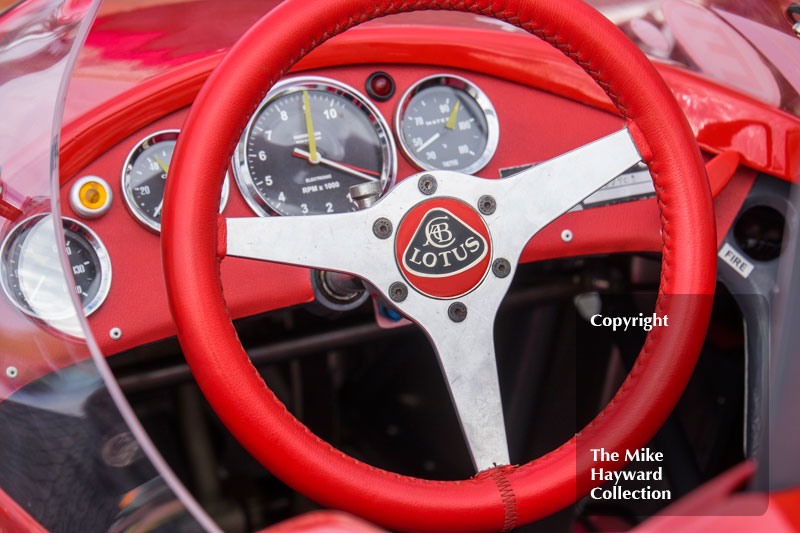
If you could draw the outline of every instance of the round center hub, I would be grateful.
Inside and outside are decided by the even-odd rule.
[[[479,213],[469,205],[451,198],[435,198],[421,203],[410,210],[402,220],[396,234],[395,253],[398,266],[409,284],[422,293],[435,298],[456,298],[469,292],[479,285],[488,271],[491,263],[491,241],[488,228]]]

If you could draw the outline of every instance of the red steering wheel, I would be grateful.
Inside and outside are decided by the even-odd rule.
[[[240,39],[209,78],[192,107],[176,149],[166,193],[163,224],[163,263],[170,303],[187,361],[210,404],[237,439],[269,470],[298,491],[324,505],[346,510],[392,529],[423,531],[497,531],[528,523],[569,505],[593,487],[589,475],[591,466],[620,467],[592,464],[587,450],[600,447],[618,451],[643,446],[659,428],[680,397],[696,362],[708,323],[715,282],[715,232],[712,202],[702,160],[691,129],[669,90],[645,56],[609,21],[579,0],[288,0],[266,15]],[[219,195],[228,162],[251,114],[273,84],[316,45],[362,22],[392,13],[438,8],[475,13],[511,23],[550,43],[576,62],[604,89],[628,124],[621,131],[504,180],[489,180],[447,172],[432,172],[405,179],[368,210],[339,215],[222,219],[217,216]],[[439,357],[478,475],[459,482],[430,481],[402,476],[363,464],[316,437],[284,408],[257,373],[239,342],[225,306],[218,267],[225,254],[352,273],[366,279],[373,288],[426,331]],[[634,367],[609,405],[576,436],[545,456],[521,466],[509,466],[491,335],[494,315],[510,283],[523,247],[536,232],[640,159],[649,164],[661,213],[663,246],[661,282],[656,312],[669,315],[669,326],[652,329]],[[451,269],[440,247],[463,245],[464,262]],[[488,196],[497,209],[481,209]],[[673,295],[693,295],[691,302]],[[432,230],[433,221],[448,224]]]

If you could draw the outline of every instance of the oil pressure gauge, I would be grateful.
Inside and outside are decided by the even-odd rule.
[[[156,232],[160,232],[164,193],[169,167],[180,130],[164,130],[152,134],[141,140],[130,153],[123,167],[121,187],[126,204],[130,211],[142,224]],[[229,182],[226,176],[223,186],[220,204],[220,213],[224,208],[229,194]]]
[[[402,149],[410,160],[423,170],[450,170],[472,174],[485,167],[494,154],[499,140],[499,127],[496,113],[488,97],[474,84],[460,76],[440,74],[424,78],[408,89],[401,99],[396,116],[396,130]]]

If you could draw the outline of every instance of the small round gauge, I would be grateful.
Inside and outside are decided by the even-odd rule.
[[[485,167],[494,154],[499,140],[499,125],[495,110],[487,96],[476,86],[464,78],[453,75],[435,75],[421,79],[406,91],[400,101],[396,116],[396,130],[402,149],[410,160],[420,168],[426,170],[449,170],[472,174]]]
[[[396,170],[395,147],[388,126],[375,107],[353,88],[333,80],[317,77],[297,77],[275,85],[253,115],[234,155],[234,170],[237,183],[249,205],[258,214],[305,215],[354,211],[358,208],[349,195],[349,187],[367,182],[379,182],[383,192],[393,183]]]
[[[49,322],[74,316],[68,290],[61,273],[57,242],[53,230],[52,215],[40,214],[24,220],[11,230],[0,247],[0,276],[5,293],[18,308],[27,314]],[[102,304],[109,292],[111,281],[111,262],[104,245],[93,231],[81,223],[69,218],[62,218],[65,243],[65,249],[71,268],[76,290],[86,316],[93,312]]]
[[[151,134],[139,142],[129,154],[123,167],[122,176],[122,186],[123,196],[130,212],[145,226],[160,233],[164,191],[169,167],[178,136],[180,130],[165,130]],[[222,212],[227,202],[229,191],[229,182],[226,175],[221,195],[220,212]]]

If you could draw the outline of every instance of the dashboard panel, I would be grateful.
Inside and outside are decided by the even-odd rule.
[[[498,146],[476,175],[492,179],[534,163],[548,159],[622,128],[623,120],[608,110],[610,105],[570,62],[535,39],[493,31],[445,28],[426,38],[426,50],[432,41],[441,41],[436,57],[418,64],[420,42],[408,41],[408,29],[388,27],[356,29],[311,53],[289,76],[322,76],[368,94],[366,83],[375,72],[387,72],[395,82],[395,90],[386,98],[369,99],[386,124],[394,124],[403,96],[428,77],[460,77],[479,88],[491,103],[498,121]],[[175,334],[162,278],[159,235],[134,218],[124,202],[119,180],[127,158],[144,139],[164,131],[181,129],[192,100],[221,55],[204,57],[145,81],[65,125],[62,135],[61,198],[64,216],[75,218],[91,229],[105,245],[115,274],[104,303],[87,318],[103,353],[110,355]],[[658,205],[645,191],[636,200],[620,203],[598,202],[596,207],[566,214],[535,236],[523,252],[522,261],[618,252],[657,252],[661,246]],[[227,257],[221,264],[221,276],[229,312],[235,319],[313,300],[309,270]],[[727,108],[764,120],[781,142],[789,142],[781,136],[797,127],[797,120],[687,74],[661,66],[662,73],[683,102],[693,104],[685,109],[702,145],[718,153],[739,142],[740,137],[705,133],[709,124],[725,126],[715,102],[728,102]],[[79,179],[95,175],[108,183],[113,202],[105,216],[86,220],[69,206],[70,189]],[[718,226],[728,228],[755,177],[755,171],[742,166],[716,200]],[[236,186],[232,186],[222,214],[226,217],[256,216]],[[397,182],[419,171],[421,166],[400,148],[396,148]],[[68,353],[55,357],[42,373],[75,362]],[[780,176],[787,168],[787,161],[774,158],[766,163]],[[637,178],[629,177],[617,185],[642,187]],[[36,377],[37,370],[15,382],[17,387]],[[743,149],[744,162],[757,153]],[[392,141],[400,145],[395,127],[391,130]],[[704,94],[701,107],[693,94]],[[43,340],[30,338],[31,347]],[[3,300],[0,310],[12,304]],[[472,70],[460,68],[468,61]],[[368,61],[379,57],[389,62]]]
[[[88,319],[104,353],[110,354],[175,334],[167,304],[161,269],[159,237],[140,223],[125,206],[119,178],[128,156],[145,138],[161,131],[180,129],[189,110],[185,108],[168,115],[131,134],[62,184],[62,201],[65,216],[80,218],[68,206],[67,196],[73,181],[87,175],[100,176],[110,184],[115,199],[107,214],[94,220],[84,222],[94,230],[106,245],[114,270],[114,280],[105,303]],[[502,169],[542,161],[613,132],[622,127],[622,120],[612,114],[548,93],[480,73],[430,66],[366,65],[313,70],[313,75],[336,80],[363,92],[368,77],[376,71],[386,72],[393,78],[397,89],[391,99],[371,102],[387,123],[392,123],[402,95],[421,79],[445,73],[468,79],[485,93],[495,105],[502,142],[494,155],[477,175],[489,178],[499,178]],[[236,318],[308,301],[313,298],[309,272],[305,269],[227,257],[221,264],[223,286],[231,315]],[[239,190],[232,186],[223,214],[226,218],[256,216]],[[397,150],[397,180],[419,172],[419,167]],[[549,135],[529,138],[530,131],[549,131]],[[113,330],[121,332],[115,339],[109,334]],[[141,313],[130,309],[148,310]],[[657,224],[657,212],[652,218]]]
[[[603,105],[603,94],[556,69],[543,68],[551,56],[521,52],[496,31],[497,49],[471,39],[455,39],[451,31],[413,31],[424,39],[398,45],[397,29],[372,27],[361,33],[358,29],[322,47],[284,81],[326,80],[329,85],[287,94],[289,107],[264,110],[275,121],[263,126],[292,121],[292,129],[282,132],[282,153],[271,152],[269,143],[248,149],[246,133],[230,164],[228,185],[219,201],[222,217],[300,215],[352,209],[346,176],[377,180],[384,190],[423,169],[449,168],[489,178],[503,177],[620,129],[626,123]],[[161,272],[160,217],[172,149],[189,112],[190,101],[220,56],[208,55],[151,80],[143,78],[119,99],[104,101],[64,129],[61,205],[68,234],[67,250],[89,323],[102,354],[113,355],[175,334]],[[608,190],[592,196],[533,238],[521,258],[526,261],[617,252],[659,252],[662,242],[659,232],[659,206],[654,198],[649,172],[642,165],[616,179]],[[765,150],[758,137],[794,125],[784,117],[771,123],[772,128],[732,126],[735,120],[723,111],[709,119],[706,110],[725,100],[731,113],[749,113],[758,103],[745,106],[737,96],[665,68],[686,111],[707,157],[746,143],[753,150],[725,152],[752,166],[754,156],[761,165],[792,173],[790,150],[782,155],[781,135]],[[227,257],[220,263],[221,279],[231,318],[245,317],[314,300],[314,274],[305,269]],[[0,315],[36,324],[48,311],[34,298],[44,287],[40,264],[9,278]],[[49,350],[46,336],[36,337],[37,330],[28,338],[17,339],[8,361],[36,352],[51,354],[43,365],[14,364],[26,373],[10,386],[18,388],[35,378],[80,361],[83,350]],[[716,200],[719,240],[723,239],[755,180],[755,171],[741,166]],[[324,142],[349,126],[330,126],[317,136],[320,122],[360,112],[352,107],[369,109],[356,137],[375,133],[377,140],[335,153],[339,147]],[[30,227],[9,232],[8,262],[17,260],[26,244],[20,237]],[[369,85],[379,71],[392,78],[394,89],[375,98]],[[135,359],[137,365],[151,366],[150,354],[157,346],[118,356],[118,363]],[[364,55],[350,55],[344,66],[323,66],[326,57],[341,62],[348,48]],[[259,128],[259,109],[250,124],[258,135],[276,134],[275,128]],[[279,182],[275,173],[293,165],[297,171]],[[258,325],[296,315],[290,312],[273,314]],[[390,35],[370,48],[360,38]],[[250,190],[238,171],[243,168],[253,175]],[[435,47],[435,40],[470,43]],[[14,303],[26,316],[6,312]],[[309,109],[314,103],[323,103],[327,112]],[[250,159],[277,165],[258,168]],[[51,316],[44,326],[60,328]],[[474,28],[463,32],[481,36]]]

